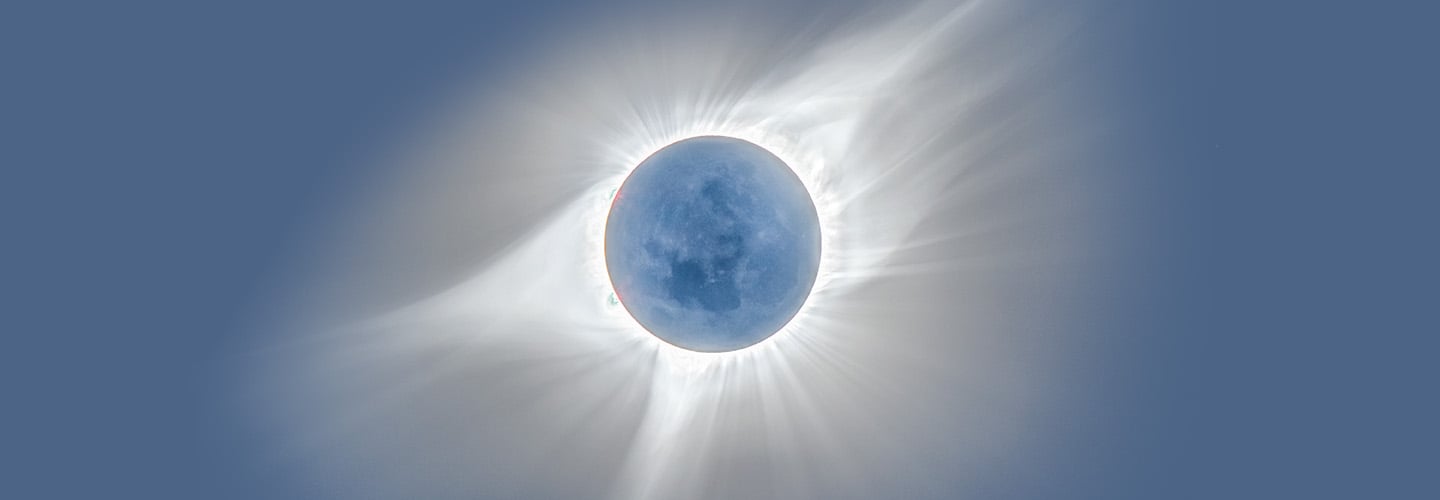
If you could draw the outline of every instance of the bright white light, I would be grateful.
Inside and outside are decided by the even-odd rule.
[[[276,328],[282,338],[256,366],[254,392],[280,448],[321,482],[379,497],[864,498],[895,496],[897,485],[946,492],[999,466],[991,463],[1044,439],[1030,424],[1052,401],[1042,381],[1084,371],[1052,359],[1065,343],[1070,294],[1080,294],[1085,259],[1097,245],[1087,234],[1107,216],[1094,200],[1104,197],[1104,179],[1073,178],[1066,167],[1080,160],[1096,123],[1073,118],[1066,109],[1083,89],[1062,88],[1064,41],[1072,25],[1064,12],[1013,2],[924,2],[895,9],[857,14],[810,33],[768,23],[763,9],[730,25],[723,18],[627,20],[618,26],[603,25],[516,72],[517,79],[450,107],[450,114],[409,147],[393,178],[379,179],[331,222],[346,228],[316,244],[325,271],[315,271]],[[793,169],[811,194],[821,222],[822,258],[816,282],[803,307],[781,331],[750,348],[724,353],[692,353],[655,339],[614,300],[604,260],[604,226],[613,193],[639,162],[667,144],[698,135],[728,135],[765,147]]]

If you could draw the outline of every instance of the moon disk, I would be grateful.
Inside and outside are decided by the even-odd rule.
[[[787,324],[799,312],[816,280],[821,254],[820,225],[816,207],[800,178],[782,160],[758,145],[732,137],[702,136],[678,141],[655,152],[635,168],[614,197],[606,224],[605,251],[607,269],[617,297],[638,323],[661,340],[684,349],[701,352],[724,352],[742,349],[767,339]]]

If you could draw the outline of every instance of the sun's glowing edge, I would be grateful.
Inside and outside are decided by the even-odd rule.
[[[998,30],[993,33],[1025,34],[1021,43],[979,30],[989,24],[953,5],[938,5],[886,25],[862,23],[816,51],[782,58],[798,70],[744,85],[704,87],[715,79],[704,67],[655,65],[669,51],[690,56],[670,61],[724,61],[707,50],[724,44],[646,46],[644,50],[590,50],[563,71],[588,78],[548,78],[560,91],[506,94],[511,112],[478,113],[463,107],[457,152],[438,148],[425,176],[408,169],[401,177],[417,186],[391,195],[411,208],[442,194],[434,212],[396,217],[432,243],[442,231],[489,229],[455,213],[507,214],[508,205],[533,193],[490,182],[492,171],[533,182],[518,185],[566,195],[534,213],[518,212],[525,224],[513,242],[451,274],[468,279],[398,308],[308,312],[321,327],[299,324],[308,344],[284,362],[275,387],[293,387],[298,379],[330,399],[303,397],[275,408],[313,418],[289,421],[291,438],[329,432],[335,417],[353,415],[430,429],[428,407],[381,415],[397,397],[434,385],[435,401],[459,404],[464,414],[461,435],[488,433],[537,449],[574,447],[554,440],[633,435],[617,453],[625,468],[614,480],[586,486],[613,489],[613,498],[676,498],[703,486],[685,478],[707,470],[692,457],[751,449],[823,468],[820,476],[796,475],[793,493],[854,477],[861,461],[828,446],[865,433],[867,419],[882,414],[922,416],[955,400],[980,409],[1000,423],[945,419],[874,433],[890,442],[924,443],[935,428],[972,439],[953,455],[994,453],[1020,421],[1024,393],[1038,379],[1032,370],[1006,371],[1019,364],[1002,341],[986,344],[990,276],[973,273],[931,297],[966,296],[963,307],[913,311],[902,292],[936,292],[890,278],[932,270],[1011,265],[991,251],[1019,249],[1014,239],[958,238],[1013,222],[1015,204],[973,194],[1022,183],[1026,161],[997,140],[1058,129],[1053,110],[1025,108],[1007,86],[1034,57],[1048,58],[1032,31]],[[604,257],[604,236],[613,194],[645,158],[673,142],[701,135],[734,137],[766,149],[791,167],[811,197],[821,226],[822,252],[814,284],[800,309],[777,332],[747,348],[721,353],[694,352],[663,342],[646,330],[615,300]],[[496,481],[468,470],[489,465],[453,435],[422,453],[456,453],[457,485]],[[496,399],[519,393],[525,432],[517,433],[488,420]],[[916,225],[940,209],[966,230],[911,241]],[[906,453],[872,441],[848,447],[889,464]],[[397,445],[372,432],[334,440],[388,452]],[[943,59],[941,67],[964,66],[965,86],[924,69]],[[1025,153],[1040,155],[1059,133],[1026,143]],[[332,443],[322,457],[333,462],[358,455]],[[948,34],[933,43],[917,43],[916,32]],[[757,431],[753,442],[717,418]],[[1041,197],[1039,212],[1072,206]],[[451,224],[432,230],[425,223],[441,212]],[[1014,58],[995,57],[1009,46],[1026,49]],[[984,104],[1008,104],[998,121]],[[455,353],[438,365],[430,352]],[[624,403],[610,403],[617,393],[635,395]],[[693,74],[693,82],[658,77]],[[793,438],[767,442],[770,431]],[[922,247],[936,241],[952,242],[948,248]],[[439,185],[473,187],[428,191]]]

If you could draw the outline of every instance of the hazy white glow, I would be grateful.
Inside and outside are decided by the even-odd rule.
[[[1013,3],[935,2],[847,18],[805,37],[755,21],[751,33],[712,19],[647,23],[649,39],[619,37],[630,26],[602,27],[526,68],[513,84],[457,105],[395,173],[344,211],[346,234],[319,244],[328,263],[281,321],[283,336],[255,368],[262,380],[252,388],[280,449],[327,485],[396,497],[832,498],[943,497],[1039,436],[1027,425],[1047,402],[1037,377],[1070,371],[1034,346],[1064,335],[1065,300],[1016,300],[1033,290],[1062,295],[1088,247],[1084,222],[1102,216],[1090,201],[1100,188],[1068,177],[1063,168],[1086,143],[1063,108],[1065,93],[1033,82],[1054,76],[1070,21]],[[604,225],[612,193],[640,161],[667,144],[700,134],[745,138],[773,152],[795,170],[812,195],[822,222],[822,267],[806,305],[781,332],[750,348],[728,353],[694,353],[665,344],[642,329],[612,297],[603,256]],[[485,248],[483,253],[451,255],[453,248]],[[1014,314],[1031,322],[1020,336]]]

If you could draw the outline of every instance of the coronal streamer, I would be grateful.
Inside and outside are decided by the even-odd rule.
[[[519,68],[510,81],[454,102],[450,112],[408,149],[395,173],[362,192],[315,244],[317,261],[276,323],[247,387],[276,448],[318,482],[346,495],[424,498],[954,498],[989,473],[1024,464],[1025,451],[1043,442],[1045,425],[1035,424],[1056,403],[1043,381],[1085,372],[1064,358],[1067,317],[1083,306],[1085,261],[1106,245],[1091,235],[1106,218],[1107,180],[1078,173],[1100,124],[1076,110],[1090,95],[1065,62],[1074,13],[1060,6],[1018,2],[925,2],[864,10],[846,10],[803,21],[766,17],[766,7],[735,6],[733,17],[637,15],[581,31]],[[823,255],[811,297],[783,330],[755,346],[728,353],[696,353],[673,347],[650,336],[617,304],[605,273],[604,224],[611,196],[632,168],[667,143],[704,134],[736,137],[764,147],[793,168],[813,197],[820,218]]]

